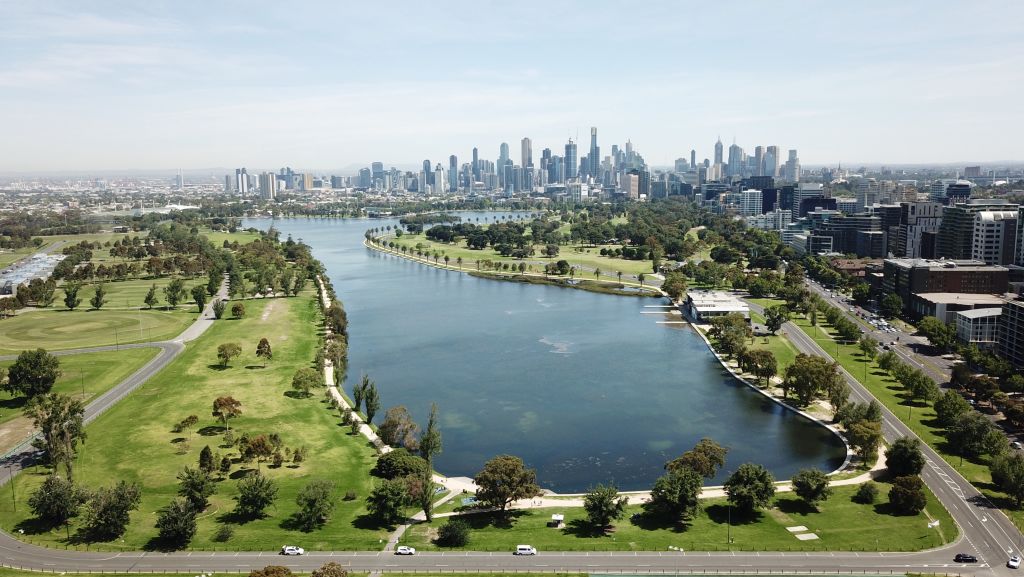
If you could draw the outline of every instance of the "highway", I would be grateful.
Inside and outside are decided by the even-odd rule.
[[[921,476],[959,524],[962,536],[956,544],[942,549],[915,553],[866,553],[844,552],[804,553],[766,552],[617,552],[585,553],[540,551],[536,557],[518,557],[508,553],[459,552],[425,553],[403,558],[388,552],[313,552],[301,557],[282,557],[273,552],[182,552],[172,553],[138,552],[106,553],[48,549],[24,543],[0,532],[0,561],[4,566],[49,571],[105,571],[128,572],[178,571],[193,572],[244,572],[275,563],[299,571],[309,571],[333,560],[353,571],[520,571],[606,573],[611,572],[796,572],[833,573],[840,572],[895,573],[916,572],[973,575],[1010,575],[1016,573],[1004,566],[1010,551],[1019,551],[1021,535],[1002,513],[994,509],[952,468],[925,445],[928,466]],[[158,343],[163,349],[158,357],[88,407],[88,418],[92,419],[165,366],[183,349],[182,337],[168,343]],[[788,322],[783,328],[800,351],[825,356],[829,355],[794,325]],[[884,431],[887,439],[913,434],[884,407]],[[9,459],[0,483],[9,481],[11,472],[32,456],[28,451]],[[844,374],[851,387],[851,398],[865,402],[870,396],[850,374]],[[953,555],[958,552],[974,553],[980,558],[977,564],[953,563]],[[204,317],[185,333],[193,339],[212,322]]]

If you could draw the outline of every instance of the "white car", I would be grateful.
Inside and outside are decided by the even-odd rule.
[[[415,555],[416,549],[412,547],[406,546],[400,546],[396,548],[395,553],[397,555]]]
[[[283,546],[280,553],[282,555],[304,555],[305,553],[304,549],[300,547],[296,546]]]
[[[528,545],[518,545],[515,551],[514,550],[514,555],[536,555],[537,553],[536,549],[532,546]]]
[[[1016,569],[1020,567],[1021,560],[1019,556],[1015,555],[1011,556],[1007,562],[1007,567],[1009,568]]]

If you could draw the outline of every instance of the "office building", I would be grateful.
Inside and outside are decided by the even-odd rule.
[[[857,183],[856,192],[856,196],[858,211],[863,211],[879,202],[879,184],[875,178],[863,178]]]
[[[891,251],[896,257],[907,258],[934,258],[934,243],[931,243],[931,251],[923,242],[923,237],[927,234],[933,238],[938,233],[942,220],[943,204],[935,202],[901,202],[900,207],[900,219],[895,228],[891,227],[888,230]]]
[[[531,138],[525,137],[521,141],[521,166],[525,168],[533,167],[532,146]]]
[[[277,175],[271,172],[263,172],[259,177],[260,196],[262,200],[274,200],[276,195]]]
[[[999,211],[1017,211],[1019,207],[1004,200],[988,199],[972,199],[967,202],[944,207],[943,214],[937,238],[937,256],[941,258],[954,259],[967,259],[972,258],[974,247],[974,235],[975,215],[980,212],[992,210]]]
[[[790,149],[788,152],[788,158],[784,167],[783,178],[787,181],[795,183],[799,182],[801,173],[800,162],[795,149]]]
[[[563,161],[565,176],[566,181],[577,178],[578,174],[578,167],[577,144],[570,138],[568,142],[565,146],[565,153]]]
[[[1017,299],[1002,303],[998,327],[998,348],[999,356],[1008,361],[1018,368],[1024,367],[1024,301]]]
[[[740,192],[740,214],[743,216],[753,216],[763,214],[762,208],[763,204],[762,191],[755,189],[750,189]]]
[[[805,215],[807,210],[801,208],[805,199],[825,199],[824,186],[819,183],[801,183],[792,190],[792,199],[793,221]],[[831,208],[835,208],[834,204]]]
[[[680,306],[681,310],[697,323],[706,323],[712,318],[735,313],[740,315],[749,320],[749,306],[730,293],[717,291],[691,290],[687,292],[685,303]]]
[[[590,140],[590,147],[587,159],[588,163],[587,170],[587,175],[593,179],[598,180],[600,176],[599,170],[600,168],[600,150],[597,143],[597,127],[591,127]]]
[[[778,146],[772,145],[766,148],[764,160],[764,167],[763,176],[779,177],[779,151]]]
[[[722,165],[724,160],[723,155],[723,144],[719,137],[714,146],[714,165]]]
[[[976,213],[974,217],[971,258],[990,264],[1005,265],[1013,263],[1015,258],[1015,243],[1017,235],[1017,222],[1018,210],[987,210]]]
[[[913,294],[936,293],[979,294],[1004,294],[1008,287],[1008,269],[1004,267],[988,265],[981,261],[965,260],[935,260],[902,258],[883,260],[883,293],[896,293],[902,298],[905,305],[909,304]]]
[[[999,321],[1003,309],[999,307],[979,308],[957,312],[954,316],[956,327],[957,340],[966,345],[975,345],[982,349],[989,349],[994,347],[997,341],[999,330]]]

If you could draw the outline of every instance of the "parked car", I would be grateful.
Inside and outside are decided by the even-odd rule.
[[[973,555],[968,554],[964,553],[959,553],[954,556],[954,561],[960,563],[972,563],[977,562],[977,558]]]
[[[1010,557],[1006,564],[1008,568],[1016,569],[1020,567],[1021,560],[1019,556],[1015,555]]]
[[[514,555],[537,555],[537,550],[533,546],[527,545],[517,545]]]
[[[1016,450],[1019,450],[1024,449],[1024,445],[1019,441],[1015,441],[1011,442],[1011,447]]]
[[[400,546],[396,548],[395,553],[397,555],[415,555],[416,549],[412,547],[406,546]]]
[[[304,555],[305,553],[304,549],[300,547],[296,546],[283,546],[280,553],[282,555]]]

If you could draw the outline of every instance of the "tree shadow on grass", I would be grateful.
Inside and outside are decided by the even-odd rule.
[[[728,506],[724,504],[715,504],[705,508],[705,511],[710,519],[717,524],[726,524],[730,522],[734,525],[745,525],[758,522],[762,519],[763,515],[760,511],[747,512],[741,510],[736,507],[732,507],[731,514]]]
[[[576,519],[569,522],[566,527],[562,530],[562,534],[574,536],[578,538],[589,538],[608,537],[612,533],[608,527],[600,526],[593,524],[588,520],[582,519]]]
[[[223,435],[226,430],[224,426],[216,425],[210,425],[201,428],[197,430],[197,434],[204,436],[216,436]]]
[[[0,400],[0,408],[4,409],[21,411],[28,401],[28,397],[20,396],[13,398]]]
[[[207,367],[212,370],[221,371],[223,371],[231,367],[229,366],[231,365],[225,365],[218,363],[216,364],[208,364]]]
[[[246,369],[252,370],[257,369],[262,369],[266,368],[262,365],[246,365],[245,368]]]
[[[774,504],[782,513],[805,516],[819,512],[816,506],[810,505],[802,499],[796,498],[778,498]]]
[[[376,517],[368,514],[364,514],[357,517],[352,521],[352,525],[354,528],[366,530],[383,530],[392,531],[396,529],[397,525],[385,523]]]
[[[36,535],[46,533],[64,525],[62,524],[56,524],[46,520],[37,517],[33,517],[24,520],[15,525],[15,530],[26,535]]]
[[[300,391],[290,390],[285,392],[284,391],[284,396],[294,399],[303,399],[311,397],[311,393],[304,393]]]

